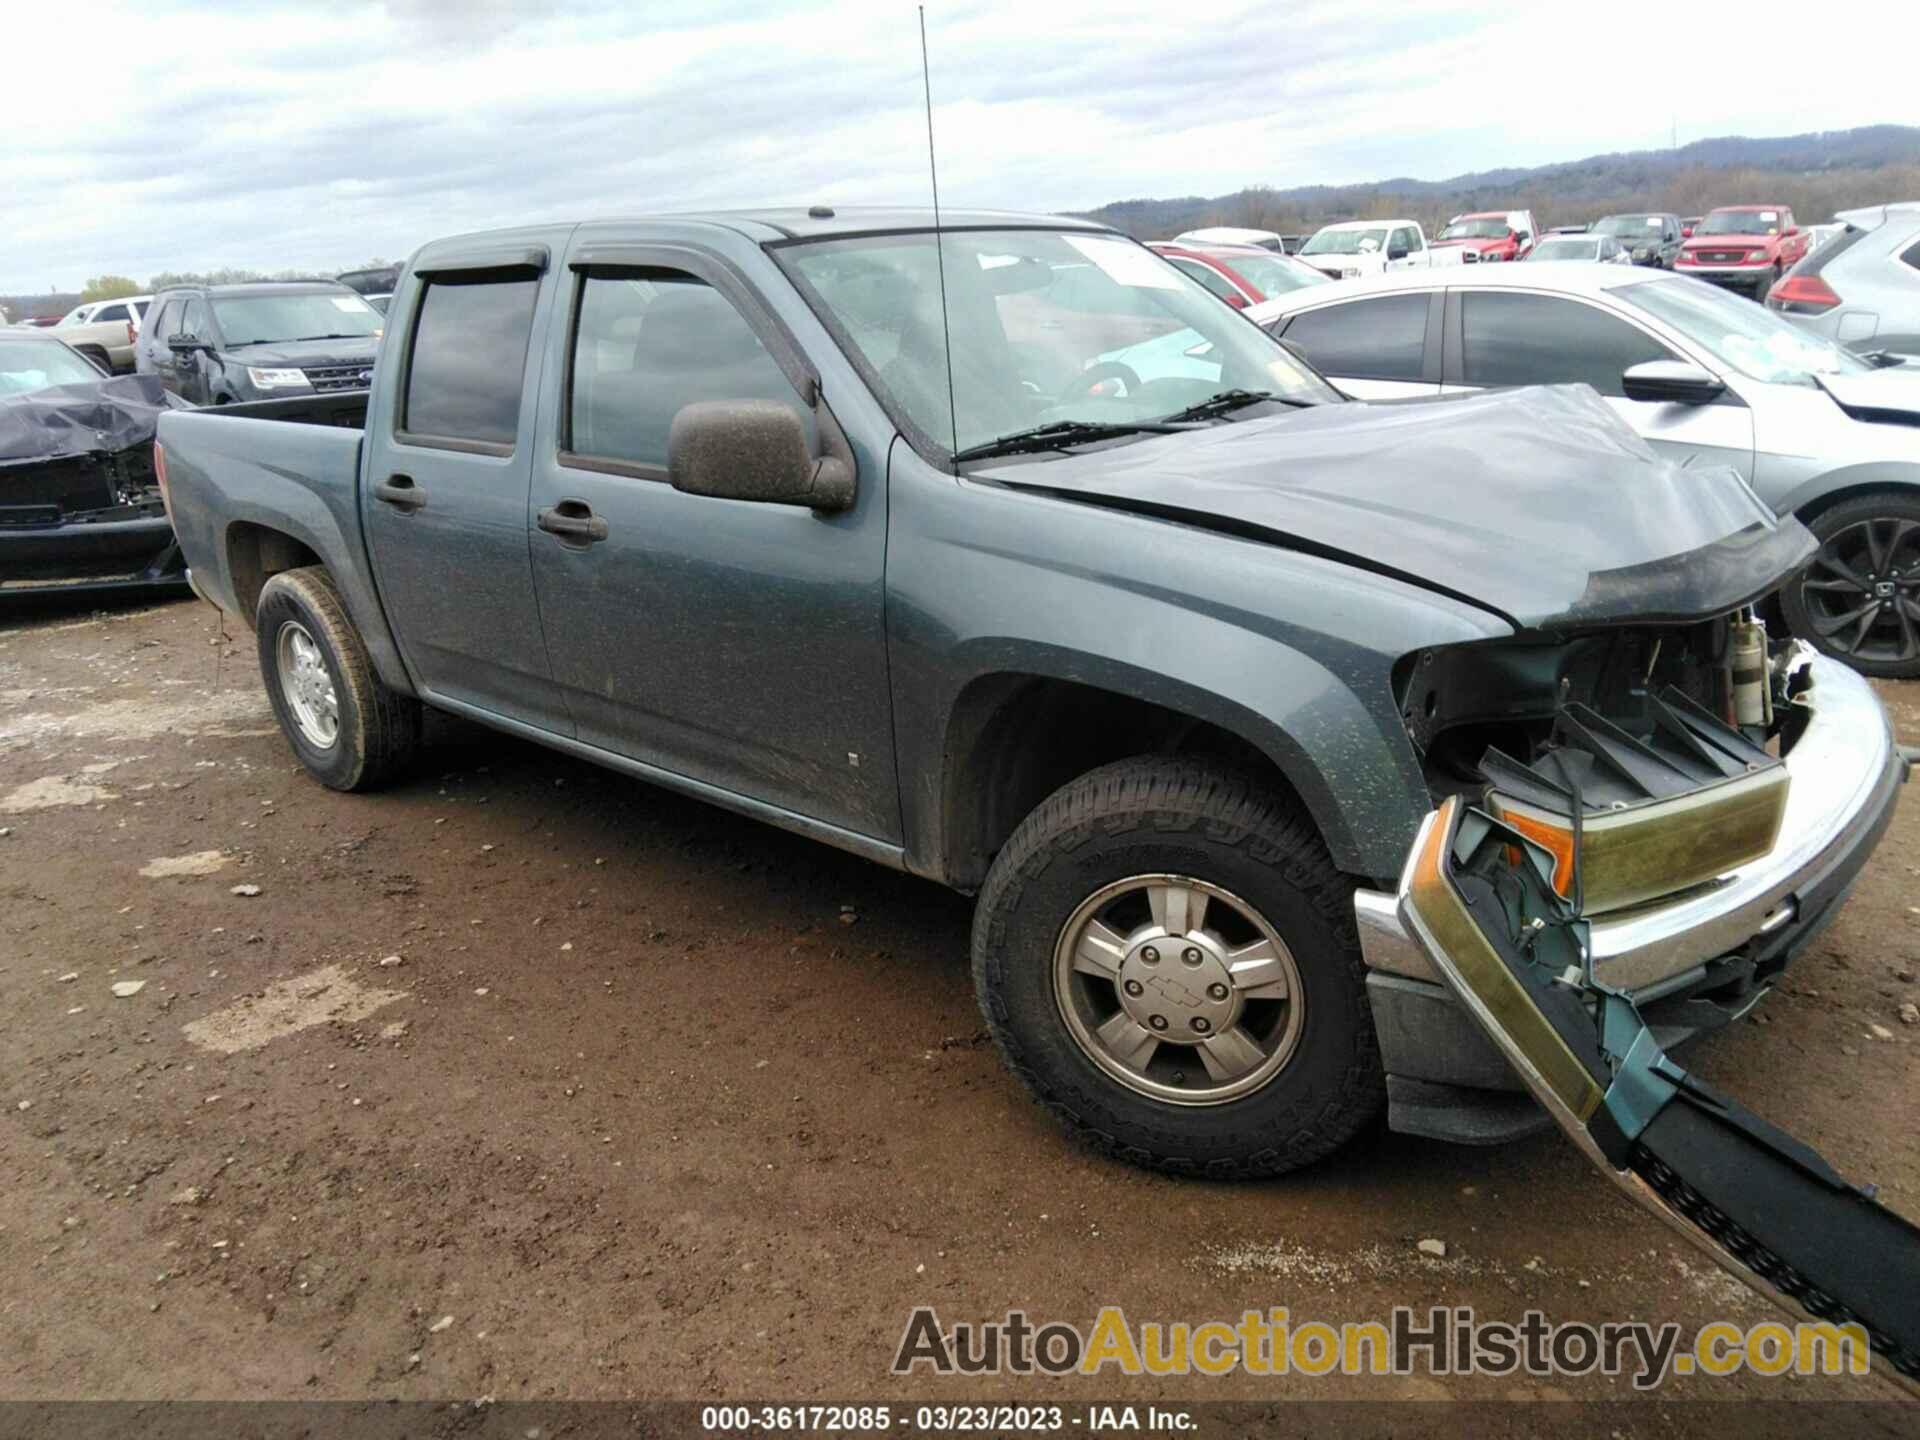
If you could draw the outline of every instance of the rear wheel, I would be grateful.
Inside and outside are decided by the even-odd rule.
[[[1782,607],[1792,632],[1867,675],[1894,678],[1920,678],[1920,495],[1880,491],[1829,508],[1807,522],[1821,548],[1814,559],[1782,592]]]
[[[1142,757],[1101,768],[1062,788],[1021,824],[996,861],[982,890],[974,928],[974,982],[990,1027],[1011,1069],[1072,1133],[1105,1153],[1153,1168],[1232,1179],[1277,1174],[1319,1160],[1347,1141],[1380,1110],[1385,1090],[1352,917],[1352,884],[1339,874],[1311,822],[1245,776],[1205,762]]]
[[[327,787],[347,791],[372,789],[399,776],[406,768],[418,743],[422,713],[418,701],[393,690],[378,676],[329,576],[321,567],[307,567],[273,575],[262,590],[255,621],[260,666],[271,705],[287,740],[305,767]]]

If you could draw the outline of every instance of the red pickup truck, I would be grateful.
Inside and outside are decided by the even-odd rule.
[[[1729,288],[1747,291],[1758,301],[1764,301],[1775,282],[1807,253],[1809,236],[1798,227],[1789,208],[1781,205],[1747,205],[1716,208],[1703,218],[1683,244],[1673,268]]]

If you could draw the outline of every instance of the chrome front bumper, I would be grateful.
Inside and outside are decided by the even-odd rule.
[[[1828,889],[1824,882],[1841,869],[1857,869],[1878,835],[1907,768],[1879,700],[1866,680],[1837,662],[1815,657],[1807,663],[1813,681],[1794,702],[1812,712],[1786,763],[1792,779],[1779,838],[1769,855],[1678,896],[1591,918],[1594,977],[1607,985],[1648,999],[1682,987],[1712,962],[1754,939],[1792,927],[1810,893]],[[1441,979],[1402,926],[1394,893],[1361,889],[1354,899],[1364,961],[1373,970],[1436,983]]]

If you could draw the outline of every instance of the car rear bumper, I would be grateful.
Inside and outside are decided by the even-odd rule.
[[[1668,1049],[1741,1016],[1762,997],[1774,978],[1830,919],[1889,825],[1907,763],[1896,746],[1884,711],[1867,681],[1839,663],[1816,657],[1807,662],[1813,683],[1794,701],[1808,710],[1805,727],[1785,761],[1792,778],[1779,838],[1767,856],[1682,895],[1591,920],[1594,974],[1608,985],[1632,993]],[[1354,900],[1375,1022],[1390,1083],[1460,1088],[1459,1104],[1470,1111],[1482,1095],[1511,1106],[1507,1093],[1522,1088],[1470,1018],[1461,1013],[1400,921],[1394,893],[1362,889]],[[1394,1125],[1436,1135],[1446,1123],[1444,1096],[1422,1092],[1425,1123]],[[1505,1138],[1451,1133],[1445,1139]]]

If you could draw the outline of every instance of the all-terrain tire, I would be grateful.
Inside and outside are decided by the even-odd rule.
[[[1315,1162],[1341,1147],[1378,1115],[1384,1101],[1384,1078],[1366,992],[1352,906],[1354,884],[1340,873],[1307,815],[1232,767],[1201,760],[1143,757],[1110,764],[1071,782],[1048,798],[1018,827],[992,866],[980,895],[973,928],[973,970],[978,1000],[1007,1065],[1073,1135],[1102,1152],[1145,1167],[1222,1179],[1268,1177]],[[1305,1017],[1292,1057],[1266,1084],[1236,1098],[1199,1106],[1158,1099],[1124,1085],[1094,1063],[1068,1026],[1054,988],[1055,950],[1068,919],[1100,887],[1140,874],[1177,874],[1214,884],[1254,906],[1290,948],[1300,975]]]
[[[379,677],[327,571],[317,565],[273,574],[262,590],[255,618],[259,662],[266,691],[284,735],[304,766],[324,785],[342,791],[371,790],[400,777],[408,768],[421,734],[422,708],[418,700],[395,691]],[[315,641],[337,699],[337,733],[330,745],[318,745],[303,732],[282,685],[279,659],[281,631],[290,624],[299,626]]]
[[[1870,677],[1920,679],[1920,652],[1903,657],[1898,654],[1892,638],[1901,634],[1896,617],[1883,608],[1870,633],[1866,653],[1848,650],[1853,627],[1843,627],[1831,635],[1822,635],[1815,608],[1825,610],[1828,622],[1852,605],[1876,601],[1907,606],[1908,624],[1920,636],[1920,619],[1912,608],[1920,605],[1920,531],[1899,527],[1920,525],[1920,491],[1881,490],[1860,495],[1826,509],[1804,521],[1822,547],[1821,556],[1787,582],[1780,592],[1781,608],[1790,631],[1829,656]],[[1891,547],[1888,568],[1893,594],[1883,598],[1870,589],[1857,596],[1845,591],[1826,591],[1824,605],[1816,607],[1804,588],[1808,581],[1831,584],[1842,579],[1842,572],[1822,566],[1822,558],[1832,555],[1851,560],[1847,570],[1870,584],[1879,577],[1862,573],[1861,560],[1871,553],[1863,546],[1849,546],[1848,535],[1862,535],[1861,526],[1874,527],[1873,535]]]

